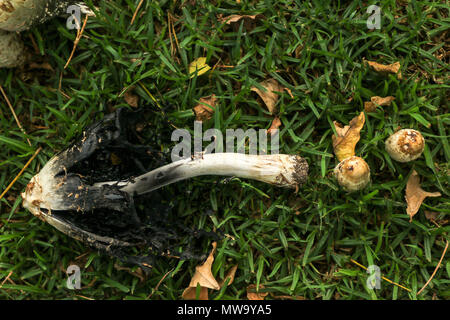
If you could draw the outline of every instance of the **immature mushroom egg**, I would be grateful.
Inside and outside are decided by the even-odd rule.
[[[424,149],[425,143],[425,139],[419,131],[412,129],[402,129],[393,134],[386,140],[385,144],[385,148],[389,155],[395,160],[399,162],[407,162],[412,161],[420,157]]]
[[[356,191],[362,189],[369,183],[370,179],[370,169],[367,163],[361,158],[356,156],[352,156],[343,160],[338,164],[334,170],[335,175],[339,185],[345,190],[349,192]]]
[[[25,54],[24,56],[25,49],[21,39],[19,35],[15,33],[0,30],[0,68],[11,68],[19,66],[23,64],[25,60]]]

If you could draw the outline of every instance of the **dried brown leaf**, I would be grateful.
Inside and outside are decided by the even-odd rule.
[[[31,62],[29,65],[29,69],[42,69],[50,71],[54,71],[53,67],[49,64],[51,63],[45,62],[41,63]]]
[[[363,111],[358,116],[354,118],[350,121],[349,125],[343,127],[340,123],[334,121],[335,128],[337,136],[333,135],[332,138],[334,151],[338,160],[341,161],[345,159],[355,155],[355,149],[356,145],[360,138],[360,132],[365,122],[365,117]]]
[[[214,259],[214,254],[216,249],[217,243],[213,242],[212,244],[213,248],[205,263],[196,267],[196,271],[190,282],[189,287],[197,287],[197,283],[202,287],[218,290],[221,289],[217,281],[213,275],[211,269]]]
[[[294,97],[291,90],[288,88],[284,88],[285,92],[286,90],[287,92],[292,99],[294,99]]]
[[[196,299],[196,289],[198,284],[200,287],[200,291],[199,300],[208,300],[208,288],[219,290],[221,286],[219,284],[212,274],[211,268],[214,260],[214,254],[217,246],[217,242],[212,242],[212,249],[206,261],[202,265],[198,265],[188,287],[183,291],[182,298],[186,300],[192,300]]]
[[[242,19],[249,19],[254,20],[259,16],[257,15],[228,15],[230,16],[223,17],[219,17],[218,21],[222,23],[224,22],[227,24],[229,24],[237,22],[241,20]]]
[[[365,102],[364,105],[364,110],[367,112],[374,112],[379,104],[380,107],[381,106],[390,106],[392,101],[395,100],[395,97],[391,96],[383,97],[377,96],[373,96],[375,97],[371,97],[371,101],[369,102]]]
[[[278,100],[278,94],[274,92],[282,92],[283,88],[276,80],[271,78],[260,83],[260,85],[266,89],[265,91],[261,91],[261,90],[253,86],[250,90],[256,92],[261,98],[265,104],[270,113],[272,114],[276,113],[276,104]]]
[[[271,125],[267,132],[271,135],[273,135],[276,129],[277,130],[282,124],[280,118],[277,116],[275,116],[275,117],[272,121]]]
[[[196,287],[189,287],[185,289],[182,294],[182,298],[185,300],[195,300],[196,298]],[[199,300],[207,300],[209,299],[208,294],[208,288],[202,287],[200,289]]]
[[[200,102],[198,105],[193,108],[193,110],[196,116],[196,120],[199,121],[204,121],[208,120],[212,117],[214,113],[214,109],[210,107],[215,107],[216,103],[217,103],[217,99],[213,93],[213,95],[206,97],[200,98],[199,102]]]
[[[219,282],[220,288],[222,288],[226,281],[229,279],[228,282],[227,286],[231,285],[233,283],[238,266],[239,265],[234,265],[227,273],[225,276],[225,278]]]
[[[396,62],[392,64],[386,65],[381,64],[373,61],[365,61],[365,63],[375,71],[381,73],[385,74],[387,73],[396,74],[398,79],[402,79],[400,68],[401,67],[400,62]]]
[[[252,284],[247,287],[247,296],[248,300],[264,300],[265,298],[268,294],[267,292],[256,292],[256,285]],[[265,286],[261,285],[260,284],[259,289],[263,289],[264,287]]]
[[[426,210],[424,211],[426,219],[430,221],[435,221],[437,218],[439,214],[438,212],[434,212]]]
[[[138,107],[139,97],[132,92],[132,90],[129,90],[124,93],[124,98],[127,104],[132,107],[136,108]]]
[[[420,178],[417,172],[414,169],[407,182],[405,198],[407,203],[407,213],[410,217],[410,223],[414,216],[418,211],[422,203],[426,197],[437,197],[441,196],[441,192],[434,192],[430,193],[423,190],[420,185]]]

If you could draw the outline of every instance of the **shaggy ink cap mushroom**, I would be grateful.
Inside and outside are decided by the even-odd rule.
[[[82,13],[88,15],[95,15],[86,5],[79,1],[75,0],[0,0],[0,68],[10,68],[19,67],[25,63],[26,59],[26,51],[18,33],[19,32],[26,30],[35,25],[43,23],[52,18],[58,16],[68,16],[67,10],[70,5],[77,5]]]
[[[365,160],[361,158],[356,156],[352,156],[342,161],[335,167],[334,172],[339,185],[346,191],[351,192],[357,191],[363,189],[370,181],[370,169],[368,165]]]
[[[61,14],[66,13],[67,8],[72,4],[75,4],[81,1],[69,0],[0,0],[0,29],[14,32],[27,30],[33,25],[42,23],[52,18]]]
[[[23,206],[33,214],[68,235],[98,248],[107,249],[112,245],[126,247],[138,244],[153,245],[162,241],[155,241],[156,233],[148,231],[160,207],[154,196],[159,188],[181,180],[204,175],[215,175],[234,176],[256,180],[282,187],[295,188],[307,181],[308,165],[305,159],[296,155],[251,155],[227,153],[208,154],[171,163],[146,172],[152,166],[149,154],[157,151],[148,146],[137,144],[141,140],[133,138],[136,133],[136,123],[142,120],[142,110],[130,111],[126,109],[118,109],[115,113],[107,115],[101,120],[83,131],[82,136],[71,146],[53,157],[31,180],[22,194]],[[117,166],[111,166],[111,158],[113,154],[120,157],[121,163]],[[166,231],[170,231],[171,237],[177,234],[169,229],[174,225],[163,218]],[[163,211],[168,207],[162,206]],[[186,225],[179,228],[186,229]],[[183,222],[174,221],[179,224]]]
[[[424,150],[425,144],[425,139],[419,131],[412,129],[402,129],[393,134],[386,140],[385,144],[385,148],[389,155],[395,160],[402,163],[409,162],[415,160],[420,157]]]

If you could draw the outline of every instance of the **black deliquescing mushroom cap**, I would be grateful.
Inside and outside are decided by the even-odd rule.
[[[132,111],[125,109],[119,109],[84,130],[72,145],[52,158],[39,175],[48,168],[46,175],[50,175],[51,183],[60,184],[51,190],[57,190],[57,195],[44,195],[42,199],[64,199],[64,203],[44,204],[35,212],[26,201],[36,202],[42,200],[24,200],[24,206],[41,219],[68,235],[85,243],[92,247],[106,251],[110,255],[118,256],[132,262],[151,264],[154,255],[164,255],[175,256],[181,259],[205,259],[205,254],[202,248],[206,248],[206,241],[219,238],[216,233],[191,228],[178,220],[172,209],[176,204],[176,196],[172,193],[156,191],[142,195],[133,196],[120,190],[119,186],[109,185],[93,188],[94,183],[113,180],[117,181],[140,175],[169,162],[168,155],[154,149],[148,145],[160,145],[172,136],[169,127],[165,133],[149,124],[142,134],[137,134],[136,127],[149,121],[144,118],[149,112],[144,110]],[[26,194],[31,192],[30,188],[39,188],[34,184],[41,183],[42,178],[30,183],[22,197],[26,199]]]
[[[154,253],[190,258],[204,257],[197,249],[204,247],[199,242],[218,238],[217,234],[187,227],[190,222],[173,216],[171,208],[176,205],[175,200],[187,194],[177,186],[160,192],[155,191],[167,185],[183,180],[204,175],[234,176],[260,181],[280,187],[296,188],[306,182],[308,174],[308,162],[298,155],[277,154],[265,155],[248,155],[240,153],[228,153],[200,154],[170,163],[168,151],[163,154],[160,150],[171,150],[165,146],[174,144],[168,140],[172,136],[169,125],[162,129],[160,125],[148,125],[145,108],[134,111],[119,109],[85,130],[75,143],[49,160],[39,173],[33,177],[22,195],[24,206],[36,216],[72,237],[114,254],[114,250],[136,247],[143,247]],[[152,145],[160,146],[159,150],[154,149]],[[180,250],[180,243],[187,245]]]

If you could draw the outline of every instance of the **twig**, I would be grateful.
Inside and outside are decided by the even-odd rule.
[[[32,34],[30,32],[29,37],[32,43],[34,50],[35,54],[40,54],[40,51],[38,46]]]
[[[174,51],[175,51],[172,39],[172,35],[171,32],[172,34],[170,14],[169,13],[167,17],[168,23],[168,27],[169,37],[171,49],[171,53],[172,59],[174,56]]]
[[[87,300],[95,300],[92,298],[81,295],[76,295],[74,296],[80,297]]]
[[[156,286],[152,291],[150,295],[147,298],[147,300],[151,298],[153,294],[157,291],[159,287],[164,280],[173,270],[173,269],[169,271],[168,271],[160,280]]]
[[[4,198],[3,197],[9,190],[22,174],[25,170],[39,153],[42,149],[42,147],[39,147],[33,155],[28,161],[18,174],[8,186],[0,196],[0,199]]]
[[[10,277],[13,273],[12,269],[7,276],[2,282],[0,285],[0,288],[2,288],[6,281],[8,281]]]
[[[71,98],[71,97],[62,91],[62,86],[63,72],[60,72],[60,76],[59,81],[58,91],[67,99],[70,100]]]
[[[173,21],[176,20],[169,12],[168,15],[168,26],[169,36],[171,47],[171,55],[173,59],[177,51],[173,43],[172,36],[174,37],[176,45],[179,51],[180,48],[176,34]]]
[[[143,3],[143,0],[140,0],[140,1],[133,15],[132,19],[130,23],[130,26],[133,25],[134,22],[136,18],[138,12]]]
[[[69,58],[64,67],[64,69],[66,69],[70,62],[73,56],[79,41],[80,41],[81,38],[83,33],[89,16],[87,15],[86,14],[81,31],[77,29],[77,35],[75,39],[73,48]]]
[[[383,276],[381,276],[382,279],[386,281],[403,289],[409,292],[411,292],[411,289],[409,289],[401,285],[390,280]],[[356,261],[352,259],[350,259],[351,262],[364,269],[365,270],[367,270],[367,268],[361,264]]]
[[[426,288],[431,281],[435,275],[440,266],[445,255],[447,251],[449,243],[447,239],[446,241],[446,245],[443,252],[439,262],[435,269],[433,273],[424,286],[418,291],[417,295],[420,295],[422,291]]]
[[[174,36],[174,37],[178,50],[180,50],[179,42],[178,41],[175,30],[173,20],[172,22],[173,16],[171,15],[170,14],[169,12],[170,17],[171,16],[172,32]]]
[[[23,128],[19,120],[16,115],[14,110],[2,86],[0,84],[0,90],[4,98],[12,113],[18,126],[22,132],[23,134],[27,135],[26,131]],[[31,143],[29,139],[27,138],[26,138],[29,145],[31,146]]]

